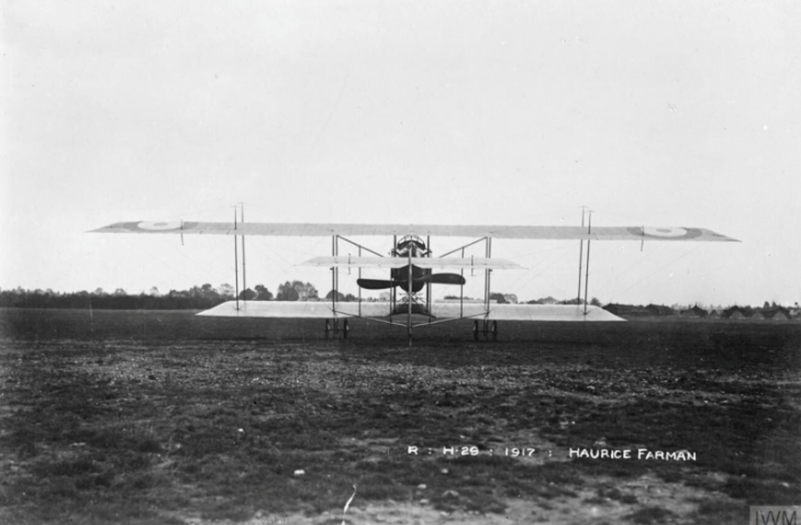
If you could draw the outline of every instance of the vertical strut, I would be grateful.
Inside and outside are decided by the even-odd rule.
[[[463,294],[464,284],[461,284],[460,287],[460,318],[464,316],[463,315],[464,295]],[[464,270],[462,267],[460,270],[460,274],[463,278],[464,276]],[[462,248],[461,251],[461,258],[464,259],[464,248]],[[464,282],[464,278],[463,280],[462,278],[462,283]]]
[[[332,309],[335,313],[336,308],[338,289],[338,268],[335,264],[332,268]],[[337,237],[335,234],[332,238],[332,254],[335,258],[338,254],[338,248]]]
[[[432,303],[431,298],[431,293],[432,287],[430,281],[426,285],[426,310],[429,316],[429,323],[431,320],[431,307]],[[430,236],[426,236],[426,248],[428,251],[428,257],[431,257]]]
[[[242,255],[242,274],[243,296],[243,300],[247,301],[246,271],[246,259],[245,242],[245,238],[244,233],[241,237]],[[240,203],[240,219],[242,224],[244,224],[244,203]]]
[[[584,312],[585,316],[587,313],[588,289],[589,262],[590,260],[590,249],[591,239],[588,238],[587,247],[587,259],[586,263],[585,284]],[[591,217],[592,211],[590,209],[588,217],[588,235],[591,234]]]
[[[579,259],[578,280],[577,305],[580,305],[581,301],[581,295],[582,273],[583,251],[583,238],[580,242],[580,254]],[[585,223],[584,216],[585,218],[585,206],[581,206],[582,209],[581,226],[583,230]]]
[[[490,280],[491,274],[491,269],[485,269],[485,309],[488,314],[489,310],[491,288],[491,284]],[[487,237],[486,240],[485,256],[488,260],[491,256],[491,237]]]
[[[408,278],[407,285],[408,303],[407,326],[407,333],[409,344],[410,346],[412,342],[412,303],[413,285],[413,281],[412,252],[411,244],[407,252],[408,256]]]
[[[236,310],[239,311],[239,294],[238,287],[239,283],[238,274],[238,242],[237,237],[235,232],[233,236],[234,237],[235,269],[235,290]],[[237,216],[236,209],[234,209],[234,230],[237,231]]]
[[[397,297],[397,287],[393,286],[390,290],[390,303],[389,316],[391,322],[392,315],[396,305]],[[392,248],[390,254],[391,257],[395,257],[397,253],[396,251],[397,243],[397,235],[393,235],[393,241]],[[394,277],[393,272],[394,271],[390,271],[391,277]]]

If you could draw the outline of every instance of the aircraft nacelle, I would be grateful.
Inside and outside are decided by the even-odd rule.
[[[374,290],[389,289],[397,287],[401,288],[404,292],[414,294],[419,292],[429,284],[439,284],[464,285],[466,281],[460,274],[446,273],[434,274],[432,268],[423,268],[414,264],[408,264],[404,266],[390,268],[390,280],[359,278],[357,283],[360,288]],[[431,257],[431,253],[420,237],[413,235],[408,235],[401,238],[393,248],[391,255],[396,258],[418,259]]]
[[[426,249],[426,245],[421,238],[415,235],[408,235],[403,237],[399,240],[394,248],[393,256],[400,257],[424,257],[430,255],[430,251]]]

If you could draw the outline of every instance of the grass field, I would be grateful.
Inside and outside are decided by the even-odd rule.
[[[367,322],[353,322],[348,341],[324,341],[321,322],[200,319],[187,312],[0,310],[0,522],[12,524],[69,523],[191,524],[246,522],[250,524],[494,523],[747,523],[749,505],[801,504],[801,323],[672,321],[586,324],[503,323],[498,342],[473,342],[468,322],[419,329],[414,346],[405,345],[405,331]],[[630,451],[631,458],[575,457],[603,451]],[[638,458],[641,449],[678,454],[670,459]]]

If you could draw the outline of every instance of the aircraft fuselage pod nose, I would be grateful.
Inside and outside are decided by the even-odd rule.
[[[413,235],[408,235],[401,238],[396,245],[395,249],[397,256],[404,257],[421,257],[427,254],[426,246],[420,237]]]

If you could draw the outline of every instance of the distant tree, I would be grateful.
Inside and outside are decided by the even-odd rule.
[[[517,294],[503,294],[505,299],[507,303],[513,304],[517,304],[518,303],[518,299],[516,295]]]
[[[227,283],[223,283],[216,290],[218,294],[224,298],[233,298],[235,293],[234,287]]]
[[[770,303],[767,301],[765,301],[763,305],[763,308],[768,309],[766,308],[770,308]]]
[[[344,302],[354,302],[358,301],[358,298],[352,294],[348,293],[344,298]]]
[[[491,293],[489,298],[490,300],[494,300],[499,304],[503,304],[508,302],[507,300],[502,293]]]
[[[247,300],[255,300],[258,294],[253,290],[249,288],[245,290],[241,291],[239,295],[240,299]]]
[[[591,305],[600,307],[601,306],[601,302],[595,297],[593,297],[590,302]]]
[[[273,295],[263,284],[259,284],[254,287],[257,294],[256,300],[263,301],[268,301],[273,299]]]
[[[297,291],[289,281],[288,281],[283,284],[279,284],[278,291],[276,298],[279,301],[298,301],[299,295]]]
[[[304,301],[311,300],[315,300],[319,299],[318,291],[316,289],[311,283],[306,283],[296,288],[299,295],[299,300]]]
[[[122,288],[117,288],[114,292],[113,296],[125,296],[127,295],[126,291]]]
[[[340,301],[344,302],[346,300],[346,296],[341,292],[337,291],[336,294],[336,301]],[[334,290],[332,289],[326,294],[325,299],[329,301],[331,301],[334,296]]]
[[[317,300],[319,297],[316,288],[310,283],[304,283],[300,281],[296,281],[290,282],[288,281],[283,284],[279,285],[278,293],[276,297],[277,300],[286,301],[300,301]]]
[[[102,287],[98,287],[93,293],[93,295],[98,296],[102,296],[106,295],[106,294]]]
[[[154,296],[154,297],[159,296],[159,291],[157,287],[155,286],[154,286],[150,288],[149,295]]]

